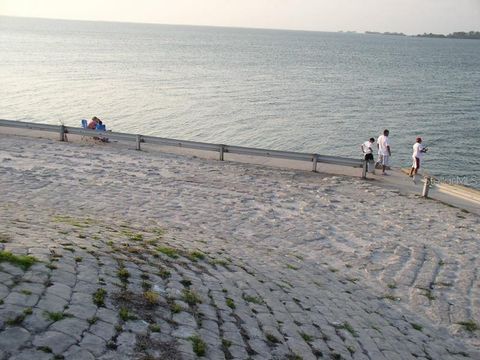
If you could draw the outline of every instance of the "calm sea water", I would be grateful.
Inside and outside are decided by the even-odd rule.
[[[360,157],[359,144],[371,137],[377,137],[384,128],[390,128],[394,166],[410,166],[411,146],[419,134],[431,150],[425,160],[425,167],[431,174],[480,187],[480,41],[399,37],[374,35],[178,26],[120,23],[47,20],[0,17],[0,118],[27,121],[80,126],[80,118],[89,118],[95,115],[105,120],[107,127],[118,131],[202,141],[345,156]]]

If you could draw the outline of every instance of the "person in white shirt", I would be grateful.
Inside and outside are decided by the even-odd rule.
[[[386,129],[383,131],[383,135],[380,135],[377,140],[377,145],[379,158],[377,162],[377,164],[381,164],[382,166],[382,175],[387,175],[386,171],[385,170],[389,163],[389,157],[391,156],[391,152],[389,140],[388,138],[389,134],[389,131],[390,130]]]
[[[421,161],[423,160],[423,156],[427,151],[429,149],[422,144],[422,140],[420,137],[416,137],[416,142],[413,146],[413,151],[412,158],[413,160],[412,167],[409,174],[410,177],[413,177],[413,180],[416,184],[416,177],[415,177],[420,167]]]
[[[364,142],[361,146],[362,151],[364,155],[364,160],[368,162],[368,171],[371,171],[374,175],[375,173],[375,168],[372,164],[374,160],[373,153],[372,145],[374,144],[375,140],[374,138],[370,138],[369,141]],[[369,169],[372,168],[372,170]]]

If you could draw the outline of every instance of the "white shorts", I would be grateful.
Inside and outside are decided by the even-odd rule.
[[[420,159],[414,156],[412,156],[413,161],[412,163],[412,167],[415,169],[419,169],[420,167]]]
[[[389,164],[389,155],[379,155],[379,157],[378,161],[381,165],[388,166]]]

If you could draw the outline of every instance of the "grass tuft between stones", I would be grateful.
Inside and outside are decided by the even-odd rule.
[[[175,314],[180,313],[183,309],[181,305],[177,303],[174,302],[170,304],[170,310]]]
[[[62,319],[72,316],[61,312],[53,312],[45,311],[44,314],[45,317],[50,320],[55,322],[57,321],[64,320]]]
[[[276,338],[273,334],[267,333],[265,335],[267,340],[271,343],[275,344],[280,342],[279,339]]]
[[[182,292],[182,298],[185,302],[191,306],[193,306],[202,302],[198,294],[193,290],[188,289],[184,289]]]
[[[236,307],[233,299],[231,298],[227,298],[226,301],[226,305],[232,309],[235,309]]]
[[[47,353],[52,353],[52,349],[50,347],[44,346],[41,346],[37,347],[37,350]]]
[[[7,262],[11,264],[19,267],[23,269],[23,270],[27,270],[34,264],[38,261],[35,257],[31,256],[21,255],[15,255],[10,252],[6,251],[0,251],[0,262]]]
[[[314,338],[310,335],[306,333],[302,332],[300,332],[301,337],[307,342],[307,343],[312,341],[313,339]]]
[[[423,326],[422,326],[419,324],[415,323],[411,323],[413,329],[414,329],[421,332],[423,330]]]
[[[135,316],[129,312],[127,308],[123,307],[122,307],[119,312],[119,316],[123,321],[134,320],[136,319],[136,316]]]
[[[197,335],[193,336],[188,339],[192,342],[192,347],[195,354],[200,357],[205,355],[206,351],[206,343]]]
[[[179,256],[176,249],[170,247],[164,246],[160,246],[156,248],[157,251],[171,258],[175,259],[179,257]]]
[[[265,302],[259,297],[252,296],[248,295],[244,295],[243,297],[245,301],[256,304],[261,305]]]
[[[171,272],[165,269],[166,268],[162,268],[158,271],[158,275],[163,279],[166,279],[170,277],[171,276]]]
[[[33,311],[31,307],[28,307],[24,309],[23,312],[25,315],[30,315],[34,312]]]
[[[17,315],[15,318],[7,319],[5,322],[7,325],[12,326],[20,325],[23,321],[25,318],[25,314],[20,314],[22,315]]]
[[[107,293],[108,292],[104,289],[103,288],[99,288],[92,296],[94,304],[98,306],[98,307],[102,307],[105,306],[105,297]]]
[[[303,360],[303,356],[302,358],[300,355],[292,353],[293,354],[289,354],[284,358],[287,360]]]
[[[129,277],[130,277],[130,274],[126,268],[122,268],[118,270],[117,275],[120,279],[123,282],[127,282]]]
[[[159,301],[159,296],[156,292],[152,291],[145,291],[143,294],[143,296],[147,305],[152,306],[157,305]]]
[[[150,331],[153,332],[157,332],[157,333],[161,331],[160,325],[156,324],[150,324],[149,327]]]
[[[95,324],[98,320],[98,317],[94,316],[91,318],[87,319],[87,322],[91,325]]]
[[[223,347],[224,347],[228,349],[232,344],[232,342],[231,341],[226,339],[222,339],[222,343]]]
[[[193,261],[204,260],[206,255],[199,251],[192,251],[192,252],[188,254],[188,258]]]
[[[334,326],[338,329],[343,329],[349,332],[352,336],[357,337],[358,337],[358,335],[350,323],[346,322],[343,323],[343,324],[336,326]]]
[[[473,332],[480,329],[479,325],[473,321],[471,320],[467,321],[459,322],[458,324],[464,327],[465,330],[469,332]]]

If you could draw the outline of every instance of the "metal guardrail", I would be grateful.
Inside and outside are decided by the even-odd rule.
[[[424,184],[422,192],[422,197],[428,198],[430,190],[436,191],[440,193],[445,194],[480,205],[480,191],[462,186],[458,185],[454,185],[442,183],[433,177],[428,176],[423,179]]]
[[[310,162],[312,162],[312,171],[317,172],[317,163],[323,163],[358,168],[362,168],[362,178],[366,178],[367,168],[367,162],[363,160],[333,156],[329,156],[312,153],[305,153],[254,148],[245,147],[221,144],[216,144],[166,138],[108,131],[109,132],[59,125],[51,125],[0,119],[0,126],[7,127],[29,129],[33,130],[59,133],[60,141],[66,141],[65,134],[79,135],[89,137],[102,137],[107,136],[112,139],[135,142],[137,150],[141,150],[141,143],[149,143],[167,146],[178,147],[217,152],[219,153],[219,160],[224,161],[224,153],[254,156],[268,157]]]

